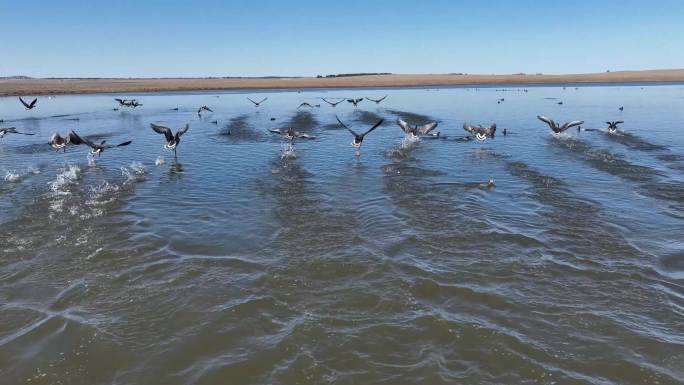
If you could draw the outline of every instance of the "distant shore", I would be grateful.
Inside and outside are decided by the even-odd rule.
[[[328,88],[368,88],[461,86],[522,85],[584,84],[605,83],[643,83],[684,82],[684,69],[667,70],[622,71],[599,73],[556,75],[528,74],[498,75],[448,74],[410,75],[375,75],[332,77],[302,77],[282,78],[276,77],[254,78],[150,78],[128,79],[0,79],[0,96],[75,94],[102,93],[129,93],[183,91],[293,89]]]

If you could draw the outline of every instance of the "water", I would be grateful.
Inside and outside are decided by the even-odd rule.
[[[34,111],[23,110],[16,98],[0,98],[0,126],[12,126],[36,136],[6,135],[0,147],[0,377],[5,384],[417,384],[492,383],[595,384],[672,384],[684,381],[684,88],[675,86],[554,87],[495,89],[316,90],[297,92],[102,95],[42,97]],[[131,146],[108,150],[93,162],[84,148],[71,147],[58,154],[45,143],[52,133],[72,131],[114,144],[133,139]],[[605,128],[605,120],[624,120],[625,136],[574,130],[557,139],[535,115],[544,114],[561,121],[583,119],[585,128]],[[394,121],[399,116],[416,123],[437,118],[443,139],[406,140]],[[512,133],[483,143],[463,140],[462,122],[496,124]],[[191,124],[175,159],[148,125],[153,122],[176,128]],[[350,133],[336,125],[335,114],[358,131],[364,131],[383,116],[387,122],[367,136],[357,158]],[[266,130],[291,127],[319,137],[290,146]],[[364,100],[356,110],[347,102],[332,108],[317,98],[379,96],[390,95],[380,106]],[[135,110],[112,111],[115,96],[135,97],[145,106]],[[197,107],[206,104],[216,112],[197,118]],[[244,96],[270,99],[257,109]],[[322,107],[297,111],[296,106],[305,101]],[[480,186],[492,176],[497,186],[489,189]]]

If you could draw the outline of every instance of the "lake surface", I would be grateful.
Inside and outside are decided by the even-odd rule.
[[[16,98],[0,98],[0,127],[12,126],[35,136],[6,135],[0,145],[0,383],[7,384],[554,384],[684,384],[684,89],[681,85],[588,87],[472,88],[144,94],[40,97],[36,109],[26,112]],[[133,140],[130,146],[108,150],[93,162],[83,146],[57,153],[46,143],[52,133],[71,131],[113,144]],[[435,118],[442,139],[407,140],[395,121],[399,116],[418,124]],[[190,128],[174,157],[149,123]],[[463,140],[463,122],[498,124],[498,136],[484,142]],[[582,119],[589,131],[570,130],[558,138],[535,115],[541,113],[560,121]],[[336,122],[334,114],[360,132],[384,117],[385,123],[366,137],[358,157],[351,145],[351,135]],[[293,148],[267,129],[289,127],[318,136],[315,140],[295,142]],[[365,100],[356,108],[346,102],[331,108],[319,98],[379,97],[389,95],[380,105]],[[116,111],[114,97],[136,98],[143,107]],[[622,135],[606,134],[606,120],[624,120]],[[244,97],[269,99],[257,109]],[[215,112],[197,116],[198,106],[207,105]],[[297,110],[302,101],[322,106]],[[481,187],[492,176],[495,188]]]

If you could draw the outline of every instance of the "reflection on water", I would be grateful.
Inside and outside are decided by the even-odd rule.
[[[38,108],[27,112],[12,98],[0,98],[0,116],[5,123],[35,136],[7,135],[0,144],[0,373],[7,384],[214,384],[219,383],[268,384],[437,384],[444,383],[671,384],[684,382],[684,285],[683,245],[678,236],[684,229],[684,138],[678,130],[684,118],[681,87],[534,87],[527,89],[466,89],[321,90],[261,93],[269,99],[256,109],[241,92],[144,94],[133,95],[144,107],[115,111],[114,95],[42,97]],[[52,133],[74,130],[93,141],[134,142],[91,161],[85,148],[73,146],[56,153],[46,142]],[[191,125],[176,156],[164,148],[162,138],[148,127],[152,121],[173,127]],[[495,122],[510,135],[474,142],[461,127],[467,121]],[[417,124],[438,120],[440,137],[408,138],[395,123],[398,118]],[[571,130],[557,138],[535,117],[541,113],[560,121],[583,118],[585,131]],[[385,96],[384,102],[296,110],[300,103],[320,104],[320,99]],[[335,116],[357,128],[386,121],[365,138],[359,156]],[[289,128],[318,137],[290,142],[267,130]],[[622,132],[610,135],[604,129],[605,121],[623,120]],[[197,117],[199,105],[206,105],[215,112]]]

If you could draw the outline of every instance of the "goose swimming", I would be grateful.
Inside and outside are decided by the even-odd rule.
[[[37,102],[37,98],[36,98],[30,103],[26,103],[20,96],[19,99],[22,104],[23,104],[26,110],[30,110],[34,108],[35,107]]]
[[[560,134],[566,130],[572,127],[578,126],[584,123],[584,121],[575,121],[567,122],[562,125],[560,125],[551,119],[545,116],[540,115],[536,117],[542,121],[549,125],[549,126],[556,135]]]
[[[173,150],[175,156],[177,153],[177,147],[181,140],[181,136],[185,134],[189,130],[189,126],[187,123],[185,126],[178,129],[175,135],[172,132],[170,128],[163,126],[157,125],[152,123],[150,125],[152,129],[156,132],[165,136],[166,141],[165,148],[169,150]]]
[[[347,99],[347,102],[351,103],[355,107],[357,107],[359,103],[363,101],[365,99],[361,98],[356,98],[358,99]]]
[[[31,133],[25,133],[17,131],[15,127],[8,127],[6,128],[0,128],[0,139],[2,139],[5,135],[10,134],[30,135],[35,135]]]
[[[389,96],[387,95],[385,95],[385,96],[379,99],[374,99],[366,97],[367,100],[374,102],[377,104],[379,104]]]
[[[350,128],[346,125],[336,116],[337,121],[352,134],[354,138],[351,145],[356,148],[360,148],[365,136],[374,130],[381,125],[384,121],[384,119],[380,119],[378,122],[365,132],[361,134],[359,134]]]
[[[84,144],[90,147],[90,154],[93,156],[97,155],[99,157],[103,151],[109,148],[114,148],[123,147],[128,145],[132,143],[132,141],[128,141],[121,143],[117,145],[107,145],[105,140],[98,144],[94,143],[87,139],[79,137],[74,131],[70,131],[68,139],[68,142],[75,145],[79,145]]]
[[[295,139],[316,139],[316,137],[305,133],[298,132],[291,128],[286,129],[269,129],[269,132],[273,133],[278,134],[284,137],[285,139],[293,141]]]
[[[476,139],[480,141],[484,141],[488,138],[494,138],[496,130],[496,125],[495,123],[488,127],[484,127],[480,125],[475,126],[464,122],[463,128],[468,132],[475,135]]]
[[[406,122],[400,119],[399,118],[396,122],[405,133],[409,134],[413,137],[417,137],[423,135],[427,135],[431,131],[438,126],[437,122],[433,121],[420,126],[416,125],[412,126]]]
[[[256,106],[254,107],[258,107],[269,98],[267,97],[263,98],[261,101],[257,102],[248,97],[246,99],[253,103]]]

